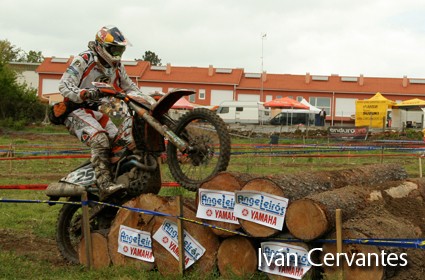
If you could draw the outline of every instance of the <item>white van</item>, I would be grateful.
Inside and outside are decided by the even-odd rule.
[[[262,102],[252,101],[223,101],[219,106],[217,110],[217,115],[223,119],[225,123],[238,123],[251,124],[268,123],[270,120],[270,109],[265,109]]]

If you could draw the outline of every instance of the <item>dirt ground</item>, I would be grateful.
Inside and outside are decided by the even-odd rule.
[[[56,245],[56,241],[51,239],[37,237],[31,234],[32,233],[18,234],[13,231],[6,229],[0,229],[0,241],[1,239],[0,248],[3,251],[9,251],[14,253],[19,256],[24,256],[31,260],[44,261],[53,265],[58,266],[63,266],[67,265],[67,264],[60,254],[58,249]]]

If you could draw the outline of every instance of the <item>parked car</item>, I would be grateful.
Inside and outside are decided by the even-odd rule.
[[[314,123],[314,114],[306,113],[299,113],[281,112],[271,119],[270,122],[271,125],[300,125],[298,124],[306,125],[310,125]]]

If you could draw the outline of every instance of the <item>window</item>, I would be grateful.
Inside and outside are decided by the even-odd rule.
[[[220,115],[221,114],[229,113],[229,107],[221,107],[219,111]]]
[[[242,112],[243,111],[243,107],[236,107],[236,111],[238,112]]]
[[[199,94],[198,98],[202,100],[206,99],[205,98],[205,89],[199,89]]]
[[[297,96],[296,99],[299,103],[300,102],[303,100],[303,96]]]
[[[189,102],[194,103],[195,101],[195,94],[191,94],[193,95],[189,95]]]
[[[310,99],[309,103],[314,106],[320,109],[324,108],[328,116],[329,114],[330,116],[331,108],[331,98],[323,97],[310,97]]]

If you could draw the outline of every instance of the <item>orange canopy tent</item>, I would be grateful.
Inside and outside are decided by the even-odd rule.
[[[284,98],[280,98],[269,101],[264,103],[264,106],[267,107],[275,108],[288,109],[309,109],[309,107],[295,100],[288,97],[282,97]]]

